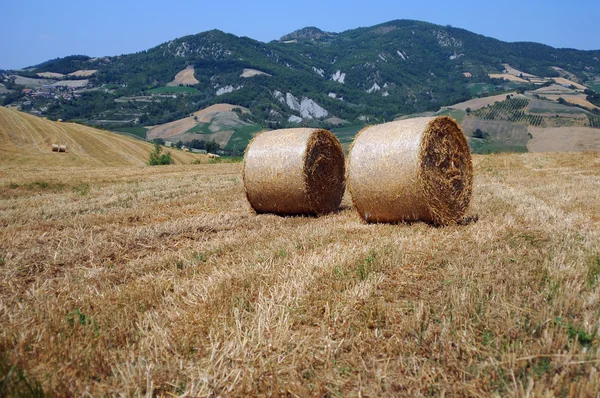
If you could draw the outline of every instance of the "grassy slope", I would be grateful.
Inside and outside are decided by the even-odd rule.
[[[142,165],[147,162],[152,145],[129,137],[72,123],[59,123],[40,118],[0,106],[0,149],[2,153],[0,164],[7,165],[20,165],[49,167],[54,166],[109,166]],[[199,156],[187,153],[172,151],[173,157],[177,163],[189,163],[195,160]],[[51,144],[66,144],[68,148],[68,153],[57,153],[51,151]]]
[[[23,169],[18,176],[0,172],[0,326],[0,351],[8,353],[8,364],[18,364],[29,377],[57,395],[214,395],[314,395],[413,396],[417,395],[524,396],[529,389],[536,396],[566,395],[595,396],[600,386],[599,320],[600,312],[600,155],[594,154],[524,154],[475,156],[476,183],[471,213],[480,219],[467,225],[438,228],[419,223],[408,225],[364,225],[344,198],[342,212],[319,218],[285,217],[252,214],[245,200],[238,164],[170,166],[150,168]]]

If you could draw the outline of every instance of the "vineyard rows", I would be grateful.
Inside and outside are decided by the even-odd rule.
[[[543,116],[526,114],[525,110],[528,104],[529,100],[525,99],[519,99],[511,98],[505,100],[475,111],[472,113],[480,119],[489,120],[495,120],[508,121],[518,123],[525,123],[534,126],[540,126],[543,122]]]

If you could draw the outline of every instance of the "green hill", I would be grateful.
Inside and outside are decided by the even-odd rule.
[[[297,126],[328,126],[325,120],[332,117],[341,118],[353,124],[384,122],[408,114],[432,111],[482,95],[492,95],[516,90],[534,90],[554,78],[595,89],[600,75],[600,52],[553,48],[542,44],[524,42],[508,43],[457,28],[410,20],[395,20],[383,24],[336,33],[325,32],[317,28],[305,28],[268,43],[213,30],[176,39],[139,53],[113,57],[95,58],[75,56],[52,60],[18,73],[32,79],[42,72],[69,73],[81,69],[96,70],[85,89],[71,89],[73,96],[61,101],[22,92],[9,71],[2,76],[3,84],[13,93],[5,94],[4,102],[22,106],[24,110],[42,113],[48,117],[79,121],[107,127],[131,127],[136,121],[146,126],[159,125],[183,118],[210,105],[224,102],[250,109],[248,122],[270,128]],[[199,83],[183,87],[167,87],[179,72],[193,66],[193,76]],[[575,102],[593,111],[582,90]],[[524,78],[509,73],[518,70]],[[245,73],[248,69],[259,73]]]

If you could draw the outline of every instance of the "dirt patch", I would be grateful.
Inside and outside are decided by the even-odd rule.
[[[96,70],[79,70],[68,74],[68,76],[83,77],[88,77],[92,76],[97,72],[99,72]]]
[[[195,78],[194,74],[195,70],[193,66],[191,64],[183,70],[176,74],[175,79],[171,82],[167,83],[167,86],[171,86],[188,85],[194,85],[199,84],[199,81]]]
[[[244,69],[240,77],[248,78],[253,77],[258,75],[262,75],[271,76],[270,74],[254,69]]]
[[[571,127],[549,128],[529,127],[528,132],[534,137],[528,142],[527,147],[530,152],[576,152],[588,150],[600,150],[600,129],[596,129],[587,127]]]

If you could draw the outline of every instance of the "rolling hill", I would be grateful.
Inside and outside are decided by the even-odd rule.
[[[0,107],[0,150],[3,156],[0,160],[0,165],[21,165],[45,167],[50,166],[112,166],[145,165],[153,145],[145,142],[121,135],[73,123],[54,122],[11,109]],[[202,156],[179,151],[171,150],[172,155],[176,163],[190,163]],[[69,151],[65,153],[51,152],[51,144],[66,144]]]
[[[0,77],[10,94],[5,94],[3,102],[21,106],[26,110],[52,117],[110,127],[130,127],[138,122],[145,126],[156,126],[187,117],[200,109],[223,102],[250,109],[253,123],[270,128],[297,126],[327,126],[332,117],[342,119],[354,124],[382,122],[413,113],[438,111],[442,107],[480,96],[504,93],[520,88],[532,91],[553,81],[561,86],[574,86],[576,90],[597,89],[600,76],[600,52],[553,48],[542,44],[521,42],[508,43],[458,28],[410,20],[394,20],[382,24],[335,33],[326,32],[316,28],[306,28],[267,43],[214,30],[179,38],[134,54],[97,58],[73,56],[53,60],[28,68],[28,72],[4,72]],[[85,88],[69,88],[60,93],[43,91],[39,76],[67,75],[79,71],[98,71],[88,77]],[[579,92],[566,100],[591,109],[596,106],[587,100],[588,94]],[[173,84],[193,84],[185,87],[169,86]],[[22,92],[27,84],[33,91]]]

